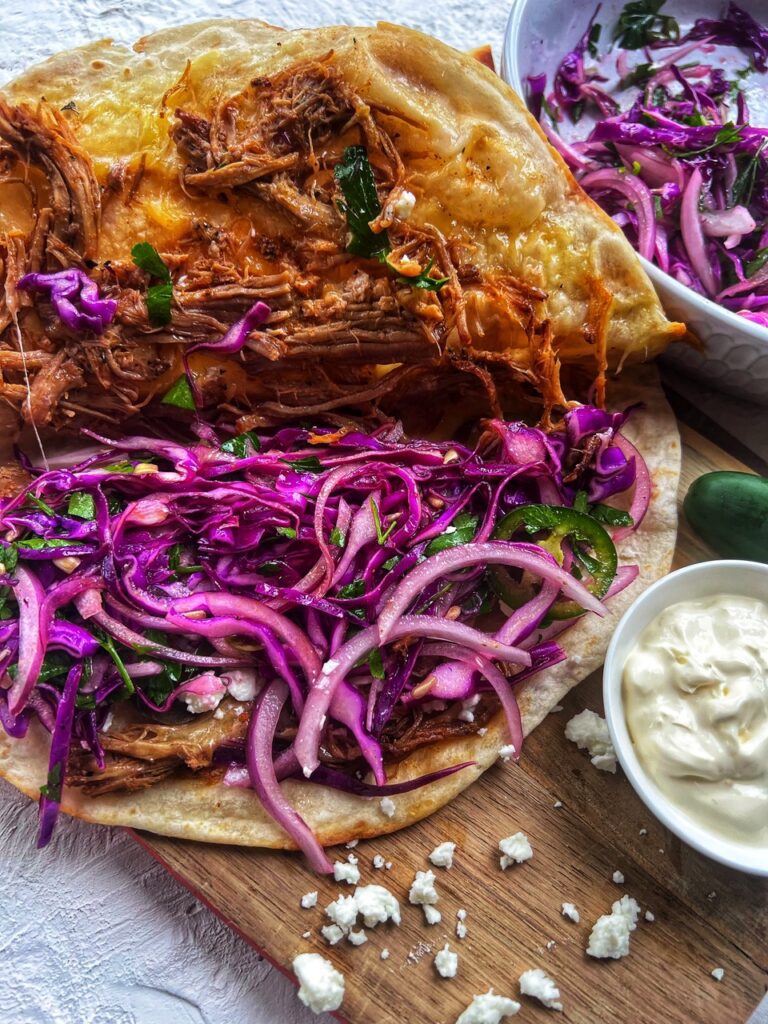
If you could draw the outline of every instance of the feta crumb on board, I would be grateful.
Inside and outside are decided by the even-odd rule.
[[[456,1020],[456,1024],[500,1024],[503,1018],[517,1014],[520,1008],[520,1004],[514,1000],[495,994],[491,988],[487,993],[474,996],[472,1002],[461,1014]]]
[[[446,841],[435,847],[428,856],[432,864],[438,867],[442,867],[448,870],[452,868],[453,864],[453,858],[457,843]]]
[[[435,925],[440,923],[442,919],[442,914],[436,907],[430,904],[426,904],[422,906],[425,919],[427,925]]]
[[[516,752],[516,748],[512,743],[501,747],[498,752],[498,756],[502,761],[507,762],[513,758]]]
[[[409,903],[417,905],[433,905],[438,902],[439,896],[435,888],[435,874],[430,870],[426,871],[417,871],[409,892]]]
[[[546,944],[546,948],[549,952],[550,951],[555,948],[557,942],[553,939],[549,939]]]
[[[546,1007],[562,1012],[562,1005],[560,1001],[560,992],[554,981],[540,968],[526,970],[519,978],[520,993],[536,998]]]
[[[343,938],[345,933],[342,928],[335,924],[322,926],[320,930],[323,937],[329,945],[336,945]]]
[[[301,907],[305,909],[310,909],[316,906],[318,901],[318,891],[311,891],[304,894],[301,898]]]
[[[613,903],[611,913],[598,918],[591,931],[586,952],[592,957],[618,959],[629,954],[630,935],[635,929],[640,910],[638,903],[632,898],[626,895]]]
[[[358,913],[358,905],[354,895],[340,896],[326,906],[325,913],[332,923],[338,926],[346,933],[355,925]]]
[[[377,854],[373,856],[372,864],[373,868],[379,870],[383,869],[385,865],[385,859],[381,854]]]
[[[292,968],[300,984],[298,995],[301,1002],[315,1013],[321,1013],[338,1010],[344,998],[345,984],[344,977],[327,959],[316,953],[303,953],[294,958]]]
[[[561,912],[563,916],[578,924],[580,921],[580,916],[578,911],[574,904],[570,902],[562,902]]]
[[[355,946],[360,946],[368,941],[366,933],[362,930],[350,931],[347,938],[350,943]]]
[[[396,806],[391,798],[385,797],[380,800],[380,810],[385,816],[390,818],[394,816],[396,810]]]
[[[372,884],[364,886],[358,886],[355,891],[354,898],[358,911],[362,917],[366,927],[374,927],[378,924],[391,920],[395,925],[400,925],[401,919],[399,903],[395,896],[383,886]]]
[[[725,973],[724,969],[720,967],[716,967],[710,972],[712,977],[719,982],[723,979]]]
[[[307,931],[302,934],[302,938],[306,940],[310,939],[312,934],[311,931]]]
[[[349,849],[353,849],[358,845],[359,841],[358,839],[353,839],[345,843],[345,848]]]
[[[442,949],[437,953],[434,959],[434,964],[438,974],[443,978],[452,978],[456,976],[458,967],[458,954],[450,950],[449,944],[447,942]]]
[[[467,915],[467,911],[462,908],[457,911],[457,915],[456,935],[458,939],[462,940],[466,938],[467,932],[467,927],[465,923]]]
[[[655,916],[650,910],[646,910],[644,916],[645,920],[650,923],[653,923],[655,920]]]
[[[649,831],[645,828],[641,828],[639,831],[639,836],[643,837],[647,835]]]
[[[625,878],[622,872],[618,870],[615,870],[612,875],[612,879],[615,884],[620,885],[624,884]]]
[[[334,879],[339,882],[343,882],[350,885],[356,885],[360,880],[360,871],[356,863],[337,862],[333,865]]]
[[[586,709],[569,720],[565,728],[565,735],[567,739],[577,744],[579,749],[587,749],[592,763],[596,768],[613,773],[616,773],[617,761],[606,721],[593,711]]]
[[[382,948],[380,955],[380,959],[385,960],[389,959],[390,955],[390,952],[388,948],[384,948],[383,950]]]
[[[502,855],[500,858],[500,865],[503,871],[514,863],[521,863],[530,859],[534,855],[529,841],[526,835],[520,831],[499,841],[499,849]]]
[[[553,804],[554,809],[558,809],[562,808],[563,804],[562,801],[558,800]]]

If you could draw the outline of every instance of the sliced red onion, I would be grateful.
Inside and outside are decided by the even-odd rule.
[[[328,874],[333,872],[333,866],[312,831],[284,796],[275,773],[272,751],[277,724],[288,694],[287,686],[281,681],[274,681],[265,687],[251,715],[246,744],[247,765],[252,786],[265,809],[296,843],[305,854],[314,870],[320,873]]]
[[[611,189],[620,193],[633,204],[635,213],[638,219],[638,237],[637,248],[640,255],[649,260],[653,258],[656,224],[652,196],[649,189],[638,177],[619,173],[619,171],[607,168],[589,172],[579,179],[580,185],[587,191],[594,189]]]
[[[711,237],[718,237],[739,236],[749,233],[755,229],[756,223],[746,207],[739,205],[723,210],[705,211],[700,214],[700,218],[703,228],[704,234]]]
[[[617,434],[615,440],[628,460],[634,458],[636,478],[634,492],[629,511],[633,521],[633,526],[621,527],[614,531],[613,536],[614,543],[618,543],[638,529],[646,514],[650,503],[652,491],[652,480],[646,463],[639,451],[628,439],[621,434]]]
[[[706,247],[699,210],[699,206],[703,181],[701,172],[697,166],[693,171],[683,194],[681,205],[681,232],[690,263],[706,291],[710,295],[715,295],[718,289]]]
[[[8,707],[10,714],[14,717],[22,711],[29,695],[36,683],[45,654],[47,639],[48,623],[42,614],[45,596],[43,588],[35,574],[18,565],[15,572],[17,583],[14,594],[19,607],[19,652],[17,670],[17,675],[8,693]]]
[[[74,663],[67,674],[63,693],[57,709],[49,756],[47,783],[48,791],[40,791],[37,848],[44,848],[50,840],[58,815],[62,790],[65,784],[72,734],[76,698],[83,671],[83,663]]]

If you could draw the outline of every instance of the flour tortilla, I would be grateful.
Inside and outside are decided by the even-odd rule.
[[[601,665],[610,637],[620,616],[641,591],[670,570],[677,528],[676,498],[680,468],[680,441],[674,417],[665,400],[653,367],[642,367],[625,377],[611,392],[612,407],[620,408],[638,401],[645,403],[632,416],[625,433],[644,455],[654,484],[649,510],[639,530],[619,546],[620,564],[638,564],[641,574],[630,586],[607,603],[608,614],[602,619],[590,614],[583,617],[560,638],[569,659],[522,684],[518,696],[526,736],[534,729],[571,688]],[[399,782],[469,760],[477,764],[423,788],[394,798],[395,813],[391,818],[383,814],[378,799],[361,798],[304,782],[288,781],[282,784],[286,795],[326,846],[392,832],[434,813],[466,788],[497,760],[499,747],[508,742],[503,714],[499,713],[489,724],[487,733],[448,740],[421,748],[387,771],[389,782]],[[182,838],[255,847],[294,848],[292,841],[264,811],[252,790],[231,788],[201,780],[170,778],[143,791],[88,798],[76,789],[66,788],[62,808],[67,813],[100,824],[128,826]],[[46,778],[49,738],[41,726],[35,726],[24,740],[12,740],[0,733],[0,774],[34,800]]]

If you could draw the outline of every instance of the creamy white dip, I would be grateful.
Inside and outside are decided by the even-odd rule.
[[[704,827],[733,840],[766,847],[768,856],[768,603],[740,596],[724,595],[667,607],[645,630],[625,663],[623,681],[626,720],[640,763],[665,795]]]

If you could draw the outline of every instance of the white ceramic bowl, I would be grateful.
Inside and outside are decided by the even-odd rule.
[[[630,607],[619,622],[607,651],[603,676],[603,690],[606,719],[619,762],[634,789],[652,813],[668,828],[688,844],[712,859],[748,873],[768,876],[768,850],[729,840],[705,828],[667,798],[649,777],[636,755],[624,715],[622,680],[625,662],[643,630],[667,607],[675,603],[723,594],[736,594],[768,601],[768,565],[740,560],[723,560],[699,563],[683,568],[659,580],[645,591]]]
[[[703,354],[686,345],[673,345],[664,358],[680,370],[729,393],[768,405],[768,329],[747,320],[692,291],[643,258],[639,257],[654,285],[669,316],[687,324],[704,345]],[[526,77],[530,74],[547,72],[549,89],[558,64],[582,34],[596,3],[570,0],[515,0],[508,22],[502,53],[501,72],[505,80],[524,98]],[[699,17],[720,17],[723,0],[667,0],[663,13],[673,15],[686,27]],[[622,11],[625,0],[604,0],[597,20],[603,25],[603,39]],[[764,108],[768,77],[754,75],[747,79],[747,97],[751,111],[755,109],[755,92]],[[766,19],[765,0],[740,0],[740,4],[758,19]]]

